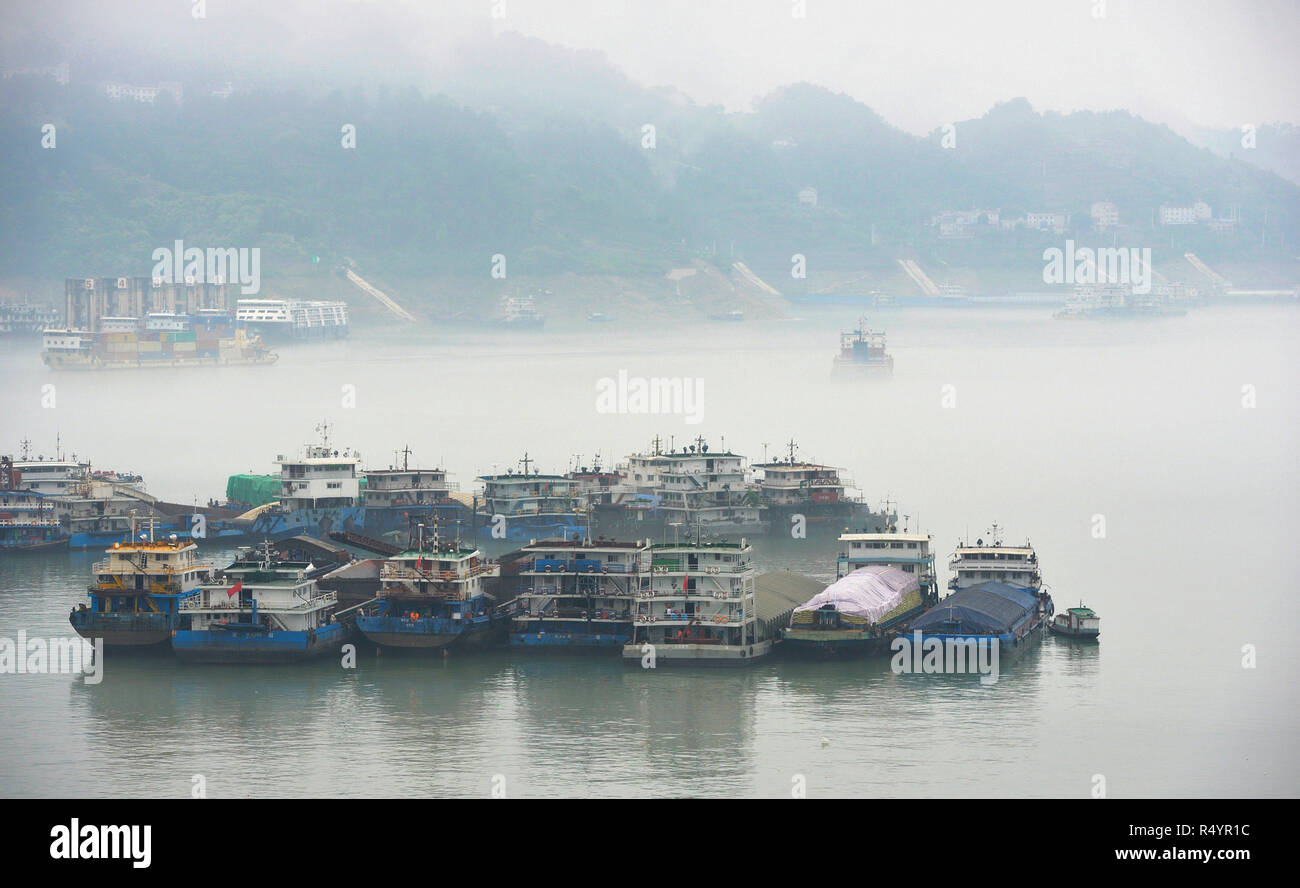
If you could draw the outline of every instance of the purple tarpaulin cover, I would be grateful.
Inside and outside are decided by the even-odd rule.
[[[831,585],[794,611],[815,610],[829,604],[843,614],[865,618],[874,623],[896,608],[907,594],[920,587],[917,578],[898,568],[885,565],[870,565],[856,570]]]

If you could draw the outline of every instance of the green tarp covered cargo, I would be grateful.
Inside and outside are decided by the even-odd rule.
[[[250,507],[256,507],[279,499],[281,488],[281,479],[279,475],[236,474],[228,477],[226,492],[226,499],[231,502],[245,504]]]

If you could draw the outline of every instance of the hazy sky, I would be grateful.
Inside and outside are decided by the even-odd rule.
[[[508,29],[570,47],[599,50],[638,83],[676,86],[699,102],[743,109],[755,97],[787,83],[808,81],[850,94],[905,129],[924,133],[945,122],[979,116],[997,102],[1024,95],[1039,109],[1126,108],[1159,122],[1224,126],[1277,121],[1300,122],[1300,2],[1296,0],[777,0],[202,0],[204,18],[193,17],[194,0],[50,0],[27,4],[3,0],[3,48],[7,63],[54,39],[126,61],[156,52],[252,58],[258,67],[294,66],[308,70],[321,59],[352,59],[383,72],[398,59],[426,61],[430,83],[447,63],[452,46]]]
[[[922,133],[944,122],[981,115],[996,102],[1024,94],[1036,107],[1062,110],[1128,108],[1158,119],[1230,126],[1263,121],[1300,122],[1300,2],[1104,0],[805,0],[806,18],[795,18],[796,0],[506,0],[505,26],[560,44],[602,49],[636,81],[677,85],[698,100],[737,107],[781,84],[806,80],[849,93],[901,127]]]

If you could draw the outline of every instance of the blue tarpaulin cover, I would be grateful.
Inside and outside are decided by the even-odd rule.
[[[931,610],[911,623],[912,631],[933,632],[955,631],[947,624],[959,623],[959,628],[955,630],[965,634],[1004,634],[1037,607],[1037,597],[1026,589],[995,582],[985,582],[956,592],[941,601]]]

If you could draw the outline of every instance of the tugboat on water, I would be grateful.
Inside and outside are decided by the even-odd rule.
[[[172,633],[172,647],[178,658],[190,662],[243,664],[294,662],[321,656],[338,650],[346,638],[346,627],[332,618],[337,605],[336,593],[318,588],[317,578],[337,566],[332,564],[319,568],[308,561],[290,561],[282,557],[269,539],[253,550],[247,550],[233,564],[199,586],[197,593],[180,603],[181,627]]]
[[[484,644],[501,635],[506,625],[505,620],[497,617],[495,596],[486,591],[483,581],[499,575],[499,566],[484,559],[478,549],[455,541],[440,541],[435,527],[432,543],[425,543],[424,525],[420,524],[414,546],[384,561],[380,568],[380,587],[377,602],[362,608],[356,619],[357,628],[368,640],[382,647],[430,649],[445,648],[455,645]]]
[[[176,534],[170,534],[167,540],[154,540],[153,524],[150,520],[149,530],[136,536],[133,526],[132,537],[107,549],[107,558],[94,564],[94,582],[88,588],[90,602],[73,609],[69,621],[79,635],[90,640],[103,639],[105,645],[140,647],[165,644],[179,624],[179,607],[194,596],[199,585],[209,579],[213,566],[197,561],[197,545],[191,540],[179,540]]]
[[[839,354],[835,356],[833,363],[833,375],[844,377],[861,376],[893,376],[894,359],[887,351],[885,331],[870,330],[864,317],[859,319],[857,329],[841,333]]]
[[[1082,641],[1098,641],[1100,632],[1100,619],[1094,611],[1080,603],[1079,607],[1068,608],[1065,612],[1056,614],[1048,626],[1049,631],[1058,635]]]

